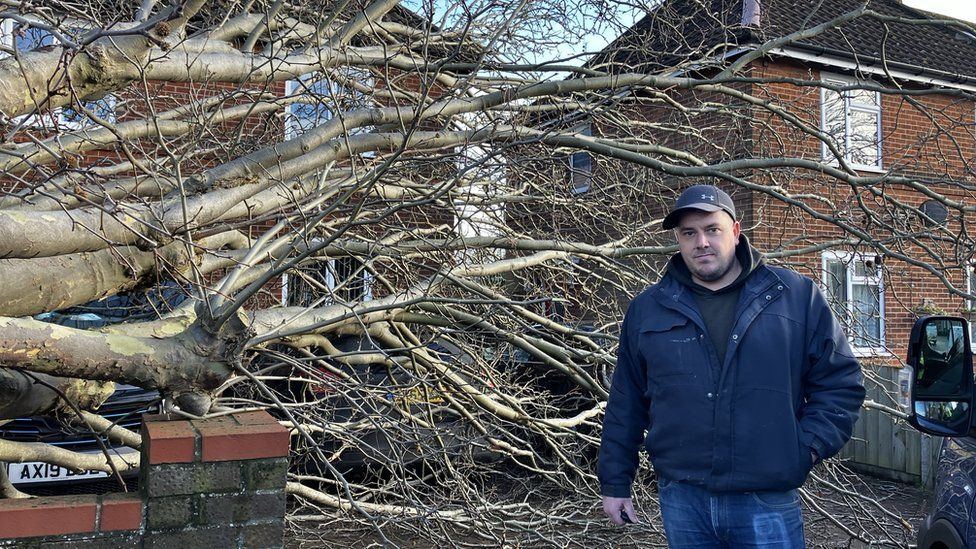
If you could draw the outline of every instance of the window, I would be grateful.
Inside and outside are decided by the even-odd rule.
[[[14,21],[10,19],[0,19],[0,44],[5,48],[12,48],[13,38]],[[9,54],[6,52],[0,52],[0,57],[4,57]]]
[[[93,101],[86,101],[83,103],[84,109],[96,117],[109,123],[115,123],[117,118],[116,107],[117,99],[112,95],[107,95],[101,99]],[[68,129],[78,129],[95,126],[98,124],[84,112],[70,107],[62,107],[59,113],[60,119],[60,123]]]
[[[878,169],[882,167],[881,148],[881,120],[880,93],[872,91],[855,89],[839,92],[822,87],[821,98],[822,129],[846,161],[856,168]],[[856,85],[857,81],[837,76],[824,75],[823,83],[837,87],[846,87]],[[836,162],[836,157],[824,142],[822,149],[824,160]]]
[[[570,155],[569,160],[569,177],[572,193],[577,194],[584,193],[590,190],[591,185],[593,161],[592,156],[588,151],[580,151]],[[579,131],[579,135],[591,136],[591,127],[587,125]]]
[[[319,306],[340,303],[353,304],[372,300],[375,277],[362,261],[353,257],[344,257],[319,262],[301,269],[301,275],[291,275],[284,278],[282,303],[289,306]]]
[[[874,255],[870,255],[830,252],[823,255],[823,279],[827,296],[838,318],[846,328],[855,351],[863,353],[875,353],[884,351],[884,293],[880,266]]]
[[[299,136],[309,130],[330,120],[334,116],[330,106],[335,104],[334,97],[334,88],[329,81],[317,74],[312,74],[300,80],[291,80],[286,82],[286,92],[288,96],[299,94],[305,94],[300,102],[291,103],[288,107],[286,122],[286,140]]]
[[[15,45],[18,51],[24,52],[36,49],[42,47],[55,45],[55,40],[54,35],[47,31],[39,28],[30,27],[30,28],[18,30],[14,33],[12,33],[14,40],[10,45]]]
[[[20,24],[12,19],[0,19],[0,44],[8,51],[15,48],[21,52],[29,51],[40,47],[54,45],[56,41],[53,35],[49,32],[40,28],[32,27],[22,28]],[[3,52],[0,57],[4,57],[10,54]]]
[[[976,350],[972,344],[976,339],[976,310],[976,299],[968,298],[966,301],[965,307],[968,312],[967,319],[969,323],[971,348],[975,354]],[[976,264],[970,264],[966,269],[966,290],[969,295],[976,295],[976,268]]]
[[[368,97],[363,93],[354,89],[348,89],[319,73],[309,73],[296,80],[287,81],[285,91],[288,96],[304,94],[300,101],[288,105],[286,124],[286,139],[291,139],[330,120],[338,113],[370,106]],[[367,87],[373,87],[373,79],[368,72],[352,68],[339,69],[342,77],[356,81]],[[355,135],[370,131],[371,127],[353,128],[349,135]]]
[[[34,27],[21,28],[12,19],[2,19],[0,23],[0,45],[6,48],[14,48],[20,52],[27,52],[41,47],[56,45],[55,36],[46,30]],[[63,107],[41,114],[34,114],[18,117],[17,121],[26,125],[42,127],[52,127],[73,130],[94,126],[97,124],[81,110],[69,107]],[[110,94],[101,99],[82,102],[83,108],[110,124],[116,122],[116,98]],[[69,29],[69,31],[79,32],[79,29]],[[6,53],[0,52],[0,57],[5,57]]]

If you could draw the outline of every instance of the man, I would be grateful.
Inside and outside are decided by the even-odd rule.
[[[680,252],[671,258],[664,278],[632,300],[622,325],[617,362],[605,415],[598,470],[605,511],[616,525],[637,520],[630,494],[642,441],[657,474],[663,523],[670,547],[804,547],[803,526],[797,492],[814,464],[839,452],[850,436],[865,394],[860,369],[844,334],[818,287],[810,279],[788,270],[766,265],[760,252],[741,233],[731,197],[713,185],[696,185],[684,191],[662,223],[665,229],[674,229]]]

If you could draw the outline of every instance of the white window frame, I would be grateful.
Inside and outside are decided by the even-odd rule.
[[[966,298],[965,302],[965,306],[968,311],[966,315],[966,319],[969,324],[970,344],[971,351],[976,355],[976,348],[974,348],[973,342],[976,341],[976,316],[976,299]],[[966,266],[966,283],[967,293],[971,295],[976,295],[976,267],[976,263],[971,263]]]
[[[357,271],[357,276],[361,276],[363,285],[363,295],[360,301],[365,302],[370,301],[374,299],[373,291],[375,284],[375,275],[365,264],[361,269]],[[344,281],[337,281],[336,276],[336,265],[337,257],[323,262],[327,265],[324,280],[320,280],[323,284],[330,292],[334,292]],[[282,275],[281,305],[285,306],[289,306],[289,298],[290,278],[287,273]],[[331,298],[326,298],[319,306],[334,304],[336,301]]]
[[[851,167],[861,171],[882,172],[884,164],[882,152],[883,148],[881,96],[880,92],[870,92],[875,94],[875,104],[861,103],[853,100],[847,92],[835,92],[822,87],[820,91],[820,130],[826,134],[828,130],[827,115],[827,93],[842,93],[844,124],[844,134],[842,143],[838,143],[845,160]],[[877,139],[877,164],[861,164],[851,161],[851,138],[850,117],[851,111],[874,114]],[[860,82],[856,79],[831,73],[821,73],[821,82],[838,87],[846,87],[855,86]],[[825,162],[836,165],[838,160],[825,143],[821,143],[822,157]]]
[[[846,278],[845,283],[846,299],[843,309],[846,314],[844,318],[839,319],[844,326],[853,350],[857,356],[874,356],[888,353],[886,346],[886,321],[885,290],[884,281],[880,264],[875,266],[877,270],[875,275],[857,275],[855,267],[856,262],[863,262],[875,254],[858,253],[835,251],[827,251],[822,254],[822,288],[829,299],[833,299],[830,288],[831,276],[828,266],[829,262],[839,262],[845,265]],[[876,286],[878,290],[879,310],[879,340],[873,345],[857,345],[858,337],[864,338],[863,334],[856,333],[857,327],[853,322],[855,314],[853,294],[853,287],[858,284]]]

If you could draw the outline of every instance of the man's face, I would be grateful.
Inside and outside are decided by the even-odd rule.
[[[680,254],[696,282],[713,289],[718,289],[732,282],[739,272],[735,257],[735,248],[739,240],[740,224],[724,211],[708,212],[697,210],[692,210],[682,216],[676,231]]]

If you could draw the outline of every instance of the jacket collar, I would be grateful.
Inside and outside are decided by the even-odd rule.
[[[671,273],[666,273],[659,283],[652,288],[652,294],[657,301],[667,307],[698,311],[694,303],[694,295],[690,288],[679,281]],[[750,275],[745,281],[742,289],[743,297],[750,298],[755,294],[761,293],[774,284],[786,284],[775,270],[764,263],[755,267]]]

